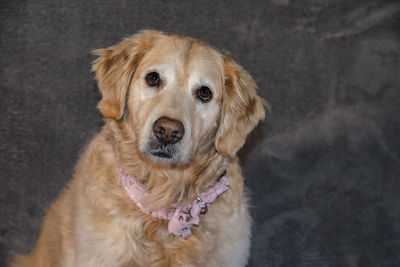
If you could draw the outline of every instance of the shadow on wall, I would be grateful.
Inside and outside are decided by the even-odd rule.
[[[255,227],[254,244],[263,244],[263,240],[268,240],[267,245],[253,247],[253,262],[260,262],[261,257],[277,266],[352,266],[395,266],[393,262],[399,262],[398,251],[399,230],[396,222],[400,215],[395,195],[400,187],[398,176],[400,172],[400,140],[398,136],[400,129],[399,105],[400,101],[400,35],[381,27],[382,22],[393,17],[400,12],[400,3],[392,3],[386,5],[370,4],[340,16],[336,24],[339,30],[319,34],[318,47],[330,52],[319,59],[308,71],[316,71],[318,90],[324,92],[318,106],[308,106],[304,115],[295,119],[289,117],[283,130],[267,133],[257,151],[264,162],[257,165],[245,161],[249,169],[255,169],[264,174],[264,179],[253,189]],[[328,32],[323,22],[319,27],[311,21],[299,26],[302,30]],[[280,117],[272,112],[273,120]]]
[[[294,158],[293,153],[305,145],[320,142],[332,146],[337,138],[346,138],[349,145],[356,151],[367,141],[371,139],[377,140],[394,161],[400,164],[400,159],[388,144],[394,141],[386,136],[386,130],[399,123],[400,119],[397,113],[397,105],[400,101],[398,91],[400,84],[398,77],[400,56],[400,45],[396,38],[388,36],[377,36],[363,39],[353,46],[354,56],[348,60],[331,88],[323,88],[330,90],[325,109],[315,114],[310,114],[303,119],[298,121],[292,126],[288,127],[285,132],[266,138],[262,145],[262,154],[283,160]]]

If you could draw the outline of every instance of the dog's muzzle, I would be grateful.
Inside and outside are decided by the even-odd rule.
[[[179,156],[179,142],[184,137],[185,131],[184,127],[181,121],[173,119],[166,117],[161,117],[155,121],[152,127],[152,136],[149,145],[149,150],[150,154],[158,158],[163,159],[178,160]]]

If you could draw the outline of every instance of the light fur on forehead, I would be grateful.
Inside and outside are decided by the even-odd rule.
[[[247,71],[234,61],[232,57],[224,53],[224,71],[225,75],[223,100],[220,123],[216,136],[215,144],[216,148],[219,153],[234,156],[243,145],[249,132],[253,130],[260,120],[264,119],[265,113],[263,105],[267,102],[257,95],[256,89],[256,85],[254,81]]]
[[[157,37],[163,35],[163,33],[150,30],[145,30],[123,40],[118,44],[107,48],[94,50],[93,54],[100,56],[92,63],[92,69],[95,73],[99,89],[102,95],[102,98],[98,105],[99,110],[105,118],[110,118],[118,120],[122,117],[124,109],[126,93],[131,76],[137,67],[146,52],[151,48],[152,44]]]

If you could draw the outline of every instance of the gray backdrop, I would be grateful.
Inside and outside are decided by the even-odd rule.
[[[27,252],[36,240],[42,215],[71,176],[72,169],[83,146],[100,128],[103,122],[96,106],[99,97],[90,68],[92,49],[106,47],[143,28],[149,28],[192,35],[232,54],[252,75],[257,82],[260,94],[272,104],[272,111],[265,122],[252,133],[240,154],[247,185],[251,192],[254,223],[251,256],[251,266],[400,266],[400,117],[400,1],[311,0],[219,1],[136,1],[22,0],[0,2],[0,117],[0,265],[4,265],[8,251]]]

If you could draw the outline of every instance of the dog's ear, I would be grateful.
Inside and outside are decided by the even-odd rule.
[[[234,156],[243,145],[245,141],[247,134],[257,125],[259,121],[265,117],[264,106],[268,103],[257,95],[255,82],[246,70],[245,70],[228,55],[224,53],[224,72],[225,74],[223,99],[220,122],[215,141],[216,148],[219,153]]]
[[[107,48],[94,50],[93,54],[100,56],[92,63],[92,71],[94,71],[102,97],[102,98],[98,105],[98,108],[104,117],[119,120],[123,114],[125,106],[125,100],[130,80],[141,59],[150,48],[154,39],[160,33],[155,31],[145,30],[123,40],[118,44]]]

